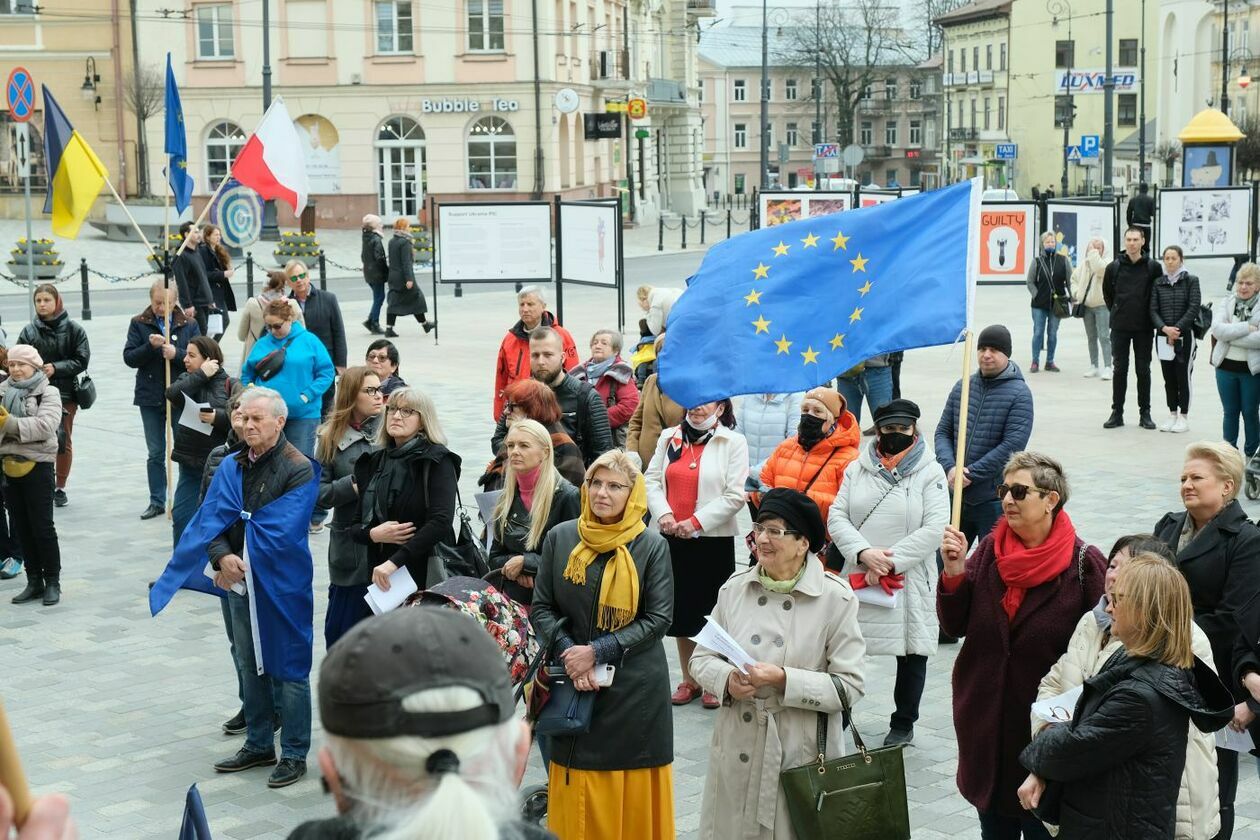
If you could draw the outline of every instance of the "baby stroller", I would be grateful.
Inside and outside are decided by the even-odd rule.
[[[1244,487],[1244,492],[1247,499],[1252,500],[1260,499],[1260,451],[1259,450],[1247,459],[1245,468]]]

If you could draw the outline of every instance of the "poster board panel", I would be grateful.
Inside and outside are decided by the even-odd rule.
[[[858,198],[858,206],[862,208],[874,206],[896,200],[903,195],[898,190],[877,190],[859,189]]]
[[[761,227],[768,227],[801,219],[821,216],[854,209],[853,196],[851,191],[822,191],[773,191],[759,193]]]
[[[619,208],[617,203],[576,203],[560,202],[558,222],[560,230],[563,281],[610,287],[617,287],[617,268],[620,262],[617,231]]]
[[[439,281],[444,283],[551,281],[552,277],[551,232],[551,206],[548,202],[478,203],[438,204]]]
[[[1035,257],[1039,227],[1037,223],[1037,205],[1031,202],[982,202],[980,212],[979,241],[976,246],[980,256],[978,281],[983,283],[1024,282],[1030,261]]]
[[[1056,201],[1046,201],[1047,230],[1055,233],[1059,246],[1059,252],[1067,255],[1073,267],[1077,265],[1089,241],[1096,238],[1102,239],[1107,246],[1107,257],[1112,260],[1117,252],[1118,223],[1117,205],[1113,202],[1088,202]]]
[[[1252,191],[1248,186],[1200,189],[1169,188],[1158,192],[1156,243],[1155,253],[1159,253],[1167,245],[1180,245],[1186,257],[1212,257],[1241,255],[1249,252],[1249,231],[1252,209]]]

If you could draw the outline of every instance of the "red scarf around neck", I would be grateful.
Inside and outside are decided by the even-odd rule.
[[[1074,526],[1065,511],[1060,511],[1045,542],[1034,548],[1026,548],[1002,516],[993,530],[995,555],[999,574],[1007,589],[1002,599],[1002,606],[1009,620],[1013,620],[1028,590],[1055,579],[1069,567],[1073,559],[1076,534]]]

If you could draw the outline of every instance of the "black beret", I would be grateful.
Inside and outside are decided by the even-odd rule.
[[[816,552],[822,549],[826,541],[826,530],[816,503],[805,494],[795,490],[784,488],[775,488],[764,494],[757,516],[757,522],[771,516],[781,518],[789,529],[796,531],[808,539],[810,551]]]

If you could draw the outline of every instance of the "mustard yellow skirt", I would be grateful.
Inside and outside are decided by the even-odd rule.
[[[562,840],[672,840],[675,836],[672,782],[672,765],[624,771],[601,771],[570,769],[551,762],[548,795],[548,829]]]

